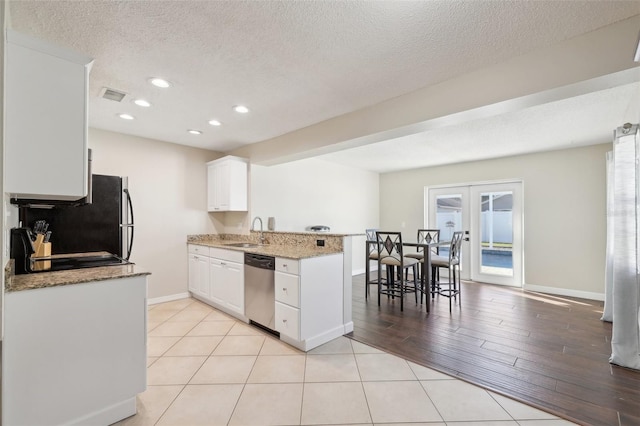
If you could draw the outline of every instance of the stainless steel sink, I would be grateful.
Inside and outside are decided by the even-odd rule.
[[[225,246],[243,248],[255,248],[260,246],[260,244],[252,243],[227,243],[229,244],[224,244]]]

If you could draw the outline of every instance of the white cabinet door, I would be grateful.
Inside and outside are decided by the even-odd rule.
[[[246,159],[229,156],[207,163],[208,171],[208,211],[214,212],[221,211],[247,211],[248,203],[248,164]]]
[[[190,254],[188,264],[189,268],[188,286],[190,291],[196,295],[207,298],[209,297],[209,259],[206,257]]]
[[[220,210],[216,208],[218,204],[216,199],[217,193],[216,187],[215,185],[217,181],[216,173],[216,169],[213,165],[209,165],[207,169],[207,204],[209,213],[210,212],[216,211]]]
[[[207,298],[209,297],[210,288],[209,281],[209,259],[205,257],[198,256],[197,261],[198,265],[197,267],[198,271],[197,275],[198,277],[196,292],[201,296]]]
[[[199,276],[198,259],[198,255],[189,254],[188,259],[188,290],[193,293],[197,293],[199,287],[198,283],[200,278]]]
[[[81,55],[8,30],[5,55],[6,69],[5,97],[6,101],[5,138],[5,191],[20,198],[76,200],[86,195],[88,187],[87,108],[88,75],[92,60]]]
[[[214,302],[222,306],[225,306],[227,297],[226,292],[224,267],[221,260],[213,258],[209,259],[209,279],[210,289],[209,298]]]
[[[208,211],[225,211],[229,210],[229,183],[228,164],[224,163],[216,163],[208,166]]]
[[[230,183],[230,165],[226,161],[215,166],[214,180],[216,194],[215,199],[215,204],[216,210],[227,211],[229,210]]]
[[[211,300],[225,308],[234,312],[244,315],[244,265],[237,263],[219,259],[213,258],[210,261],[210,273],[211,291],[210,296]]]
[[[231,310],[240,314],[244,315],[244,265],[232,262],[223,262],[223,281],[225,289],[227,307]]]

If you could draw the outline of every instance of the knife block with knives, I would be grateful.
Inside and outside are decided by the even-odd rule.
[[[36,239],[33,243],[33,248],[35,252],[30,257],[47,257],[51,256],[51,244],[48,240],[51,234],[47,233],[49,235],[41,234],[37,234]],[[34,262],[33,267],[33,271],[45,271],[51,268],[51,260],[44,260],[42,261]]]

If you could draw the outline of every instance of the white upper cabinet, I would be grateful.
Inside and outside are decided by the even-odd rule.
[[[227,156],[220,159],[212,161],[207,163],[208,171],[208,211],[212,212],[225,211],[248,211],[248,160],[240,157]]]
[[[6,73],[5,96],[5,188],[13,197],[38,199],[75,200],[87,195],[88,151],[87,139],[88,127],[87,97],[89,74],[93,59],[82,55],[9,30],[7,34],[5,49],[5,69]]]

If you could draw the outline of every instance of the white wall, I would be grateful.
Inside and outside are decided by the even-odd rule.
[[[524,184],[524,232],[525,286],[534,289],[548,288],[560,294],[589,296],[602,295],[604,291],[604,274],[606,231],[606,196],[605,153],[612,148],[610,143],[586,147],[526,155],[385,174],[380,176],[381,227],[402,230],[401,224],[405,221],[407,231],[416,229],[424,224],[424,190],[425,186],[511,179],[521,179]]]
[[[251,165],[251,218],[259,216],[263,219],[266,230],[268,217],[275,217],[276,231],[304,231],[310,225],[326,225],[331,227],[331,232],[342,233],[364,233],[366,228],[378,227],[379,219],[379,174],[348,167],[317,159],[307,159],[274,166],[265,166]],[[353,239],[353,270],[358,273],[364,271],[364,235]]]
[[[93,151],[93,173],[125,176],[129,176],[129,189],[134,203],[135,221],[135,238],[131,260],[152,274],[149,279],[149,299],[187,292],[187,263],[186,236],[190,234],[215,233],[213,218],[207,213],[206,188],[206,162],[220,157],[220,153],[90,128],[89,133],[89,146]]]

